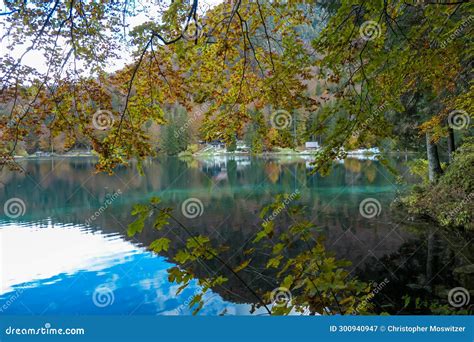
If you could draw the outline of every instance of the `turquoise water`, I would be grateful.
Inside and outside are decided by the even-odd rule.
[[[435,239],[435,248],[445,243],[442,236],[426,234],[426,224],[409,221],[408,217],[393,212],[389,204],[401,187],[396,182],[396,177],[374,160],[348,159],[336,165],[330,176],[324,178],[311,174],[311,167],[306,160],[243,157],[183,161],[176,158],[164,158],[146,162],[142,177],[134,166],[119,169],[113,176],[94,173],[94,160],[89,158],[62,158],[22,161],[23,173],[13,173],[5,170],[1,175],[0,199],[2,204],[13,198],[21,200],[25,212],[13,219],[4,212],[0,221],[1,265],[0,314],[110,314],[133,315],[143,314],[186,315],[192,312],[187,306],[197,289],[196,282],[176,296],[177,285],[168,281],[166,270],[174,265],[171,261],[174,254],[184,244],[185,234],[171,225],[165,232],[172,241],[169,251],[159,256],[145,248],[160,235],[149,227],[134,238],[127,237],[126,228],[132,218],[130,214],[133,204],[146,202],[151,196],[159,196],[194,233],[210,236],[213,244],[229,246],[229,251],[224,256],[229,263],[237,265],[245,259],[241,252],[254,238],[260,223],[259,213],[261,208],[272,201],[278,193],[301,193],[298,203],[306,206],[307,215],[320,229],[326,240],[326,246],[338,256],[353,261],[351,272],[365,280],[380,282],[388,276],[392,281],[379,299],[380,305],[400,300],[400,284],[420,283],[420,273],[426,278],[434,277],[432,284],[453,278],[445,268],[436,275],[426,263],[442,263],[441,259],[429,259],[430,236]],[[199,313],[204,315],[231,314],[249,314],[254,300],[239,283],[231,280],[226,288],[217,288],[206,295],[204,309]],[[376,199],[380,205],[378,215],[372,218],[362,216],[358,206],[366,198]],[[202,206],[196,218],[184,215],[181,206],[190,198],[199,200]],[[272,289],[276,286],[271,280],[243,273],[243,277],[253,286]],[[408,177],[402,159],[392,162],[401,176]],[[209,270],[202,268],[194,271],[203,278]],[[254,314],[264,313],[258,310]]]

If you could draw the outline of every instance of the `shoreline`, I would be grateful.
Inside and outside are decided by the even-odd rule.
[[[167,157],[190,158],[200,159],[210,157],[230,157],[234,156],[245,157],[301,157],[305,159],[310,156],[314,156],[318,151],[310,151],[306,150],[304,151],[283,151],[265,152],[257,154],[246,152],[226,152],[228,151],[209,153],[199,153],[169,156],[165,154],[157,154],[154,158],[166,156]],[[31,155],[26,156],[18,155],[13,156],[14,159],[25,160],[59,158],[98,158],[94,153],[79,152],[75,154],[59,154],[53,153],[53,154]],[[382,154],[380,153],[363,152],[355,151],[347,153],[347,158],[356,157],[375,158]],[[412,155],[417,154],[417,152],[411,151],[391,151],[389,152],[385,152],[386,155]]]

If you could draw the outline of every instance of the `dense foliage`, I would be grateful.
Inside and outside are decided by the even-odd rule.
[[[473,5],[465,0],[452,5],[415,2],[385,1],[368,2],[355,0],[332,3],[321,2],[314,5],[260,1],[227,2],[200,12],[197,2],[177,1],[160,4],[156,14],[132,1],[112,1],[85,3],[81,1],[57,1],[36,2],[6,1],[4,25],[11,50],[22,40],[32,43],[25,52],[36,49],[42,51],[48,63],[48,71],[41,73],[22,65],[22,58],[16,59],[8,55],[1,58],[3,111],[1,149],[6,161],[37,136],[43,147],[52,146],[55,139],[62,140],[60,151],[89,144],[100,157],[99,169],[108,171],[132,158],[143,158],[156,152],[157,127],[165,123],[165,111],[178,102],[188,110],[188,117],[192,118],[197,107],[205,103],[206,107],[194,140],[221,140],[229,146],[235,145],[237,139],[247,139],[256,153],[276,147],[295,147],[310,139],[321,139],[325,146],[316,159],[318,170],[325,172],[334,158],[343,156],[348,149],[378,145],[387,139],[405,144],[404,135],[415,137],[415,142],[406,142],[411,147],[423,145],[420,133],[426,134],[429,145],[454,135],[448,124],[454,119],[464,121],[463,134],[468,132],[472,109],[473,90],[470,79],[472,50],[469,27],[472,20]],[[107,74],[103,68],[117,56],[120,44],[124,39],[133,46],[135,62],[116,72]],[[147,13],[150,19],[128,31],[126,18]],[[436,152],[431,149],[433,172],[438,173]]]
[[[473,215],[474,211],[473,199],[474,195],[474,178],[469,176],[474,169],[474,144],[472,139],[466,142],[456,151],[453,162],[436,184],[431,184],[427,182],[423,185],[415,186],[409,195],[403,196],[400,200],[401,204],[407,207],[410,213],[417,215],[426,216],[433,218],[442,226],[451,226],[464,227],[470,230],[474,230],[474,219]],[[426,175],[426,162],[424,169],[421,173]]]
[[[26,45],[19,57],[12,53],[0,57],[0,75],[2,82],[0,97],[0,162],[14,167],[14,156],[38,150],[66,151],[76,148],[91,148],[99,157],[97,170],[113,173],[115,167],[134,159],[140,161],[161,151],[169,154],[192,153],[198,141],[216,142],[226,145],[228,151],[236,151],[238,140],[244,140],[255,154],[279,148],[298,148],[308,140],[322,142],[322,148],[314,155],[314,170],[326,175],[335,160],[344,158],[348,150],[375,146],[426,152],[426,161],[414,166],[426,176],[425,185],[405,199],[411,211],[435,217],[441,224],[472,227],[472,183],[473,155],[470,124],[474,107],[474,87],[471,80],[473,55],[471,26],[474,19],[474,4],[467,0],[448,3],[391,0],[377,1],[351,0],[314,2],[247,0],[226,1],[210,8],[200,7],[201,1],[167,1],[152,5],[130,0],[82,1],[4,0],[5,10],[0,13],[7,50],[13,51]],[[232,276],[243,282],[238,274],[251,266],[257,253],[268,258],[265,271],[271,271],[279,286],[291,292],[293,298],[282,305],[270,306],[272,294],[243,284],[267,312],[277,314],[308,311],[312,313],[370,313],[370,285],[348,276],[345,261],[335,259],[317,238],[317,229],[300,217],[302,208],[287,208],[284,213],[295,219],[291,227],[278,227],[275,221],[264,221],[254,247],[248,250],[248,259],[239,265],[230,265],[219,258],[223,246],[212,246],[206,236],[189,235],[185,248],[176,252],[172,260],[178,265],[169,271],[169,280],[182,284],[182,291],[195,276],[192,264],[219,261],[228,272],[199,280],[204,291],[223,284]],[[172,220],[187,232],[167,208],[160,208],[158,198],[148,204],[138,205],[133,213],[138,219],[129,226],[129,235],[139,234],[149,222],[159,230]],[[47,67],[45,71],[35,70],[22,62],[31,51],[41,51]],[[130,63],[114,72],[106,71],[108,64],[117,62],[124,47],[132,50]],[[156,253],[170,249],[170,239],[160,238],[150,246]],[[130,25],[129,19],[143,14],[148,18],[137,25]],[[202,295],[197,295],[191,304],[198,311],[202,305]],[[447,157],[445,169],[440,151],[446,142]],[[285,197],[279,197],[263,214],[276,208]],[[467,140],[457,152],[455,146]],[[291,250],[294,245],[306,247]]]
[[[321,237],[317,237],[317,228],[310,222],[304,219],[304,209],[298,205],[286,206],[289,195],[278,195],[274,202],[262,209],[260,216],[263,219],[280,208],[285,208],[284,214],[289,216],[294,224],[282,231],[273,220],[263,220],[260,231],[256,236],[249,248],[244,251],[247,259],[236,265],[232,265],[221,257],[221,253],[226,250],[226,246],[212,246],[209,237],[200,235],[196,236],[174,216],[172,209],[160,206],[160,198],[152,198],[149,204],[136,205],[132,213],[138,218],[129,225],[128,234],[132,236],[141,232],[147,223],[159,231],[172,222],[178,225],[179,229],[184,230],[188,237],[184,248],[176,251],[172,259],[177,266],[168,269],[169,280],[180,284],[178,294],[188,287],[197,276],[194,270],[196,266],[214,260],[218,261],[216,271],[210,272],[208,276],[198,278],[203,291],[195,295],[188,305],[196,313],[204,306],[203,297],[208,290],[225,284],[233,276],[254,296],[255,309],[261,307],[272,315],[303,314],[367,314],[371,308],[371,286],[351,276],[346,269],[351,263],[344,260],[339,260],[326,250]],[[251,269],[253,273],[264,276],[270,272],[271,278],[276,285],[274,290],[266,292],[247,283],[239,274]],[[171,240],[166,237],[161,237],[150,244],[150,249],[158,253],[168,251]],[[263,255],[268,259],[264,269],[260,269],[253,261]]]

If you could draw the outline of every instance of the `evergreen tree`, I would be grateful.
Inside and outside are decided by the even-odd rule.
[[[190,136],[189,127],[190,121],[188,118],[187,112],[182,106],[173,106],[170,110],[165,113],[165,118],[168,122],[161,128],[161,150],[168,155],[176,155],[186,150],[190,140]]]

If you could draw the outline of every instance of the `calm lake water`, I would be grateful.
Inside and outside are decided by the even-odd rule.
[[[62,158],[21,161],[24,173],[13,173],[5,170],[0,176],[0,205],[13,198],[24,201],[24,216],[9,218],[3,212],[0,221],[0,314],[61,314],[186,315],[192,313],[187,306],[197,288],[196,282],[179,295],[174,294],[179,286],[168,281],[167,269],[173,265],[171,258],[187,237],[176,227],[170,226],[163,231],[172,241],[169,251],[157,256],[145,248],[160,235],[149,227],[134,238],[127,237],[126,227],[133,220],[130,214],[133,204],[146,202],[151,196],[159,196],[194,233],[210,236],[214,245],[230,246],[224,257],[234,266],[246,259],[242,252],[252,241],[259,229],[261,208],[272,201],[277,194],[299,192],[302,196],[297,202],[307,207],[308,216],[321,230],[326,239],[326,246],[338,256],[353,261],[351,272],[364,280],[380,283],[387,278],[390,282],[373,301],[380,310],[404,313],[400,298],[406,293],[429,298],[457,284],[452,272],[455,268],[473,262],[473,251],[462,234],[449,234],[428,223],[411,221],[402,213],[397,213],[390,209],[390,203],[401,188],[393,175],[377,161],[349,159],[339,163],[329,177],[311,175],[309,162],[304,160],[240,157],[236,156],[184,161],[174,158],[164,158],[146,162],[142,177],[134,166],[118,169],[115,175],[94,174],[94,160],[90,158]],[[254,298],[237,282],[230,280],[227,288],[214,290],[205,297],[205,304],[200,315],[249,314]],[[198,198],[203,204],[201,215],[193,219],[183,216],[180,207],[188,198]],[[366,198],[375,198],[380,204],[380,214],[373,218],[365,218],[360,214],[359,205]],[[278,285],[269,279],[244,272],[243,277],[253,287],[273,289]],[[391,160],[400,175],[408,180],[403,157]],[[195,274],[206,276],[207,269],[197,269]]]

